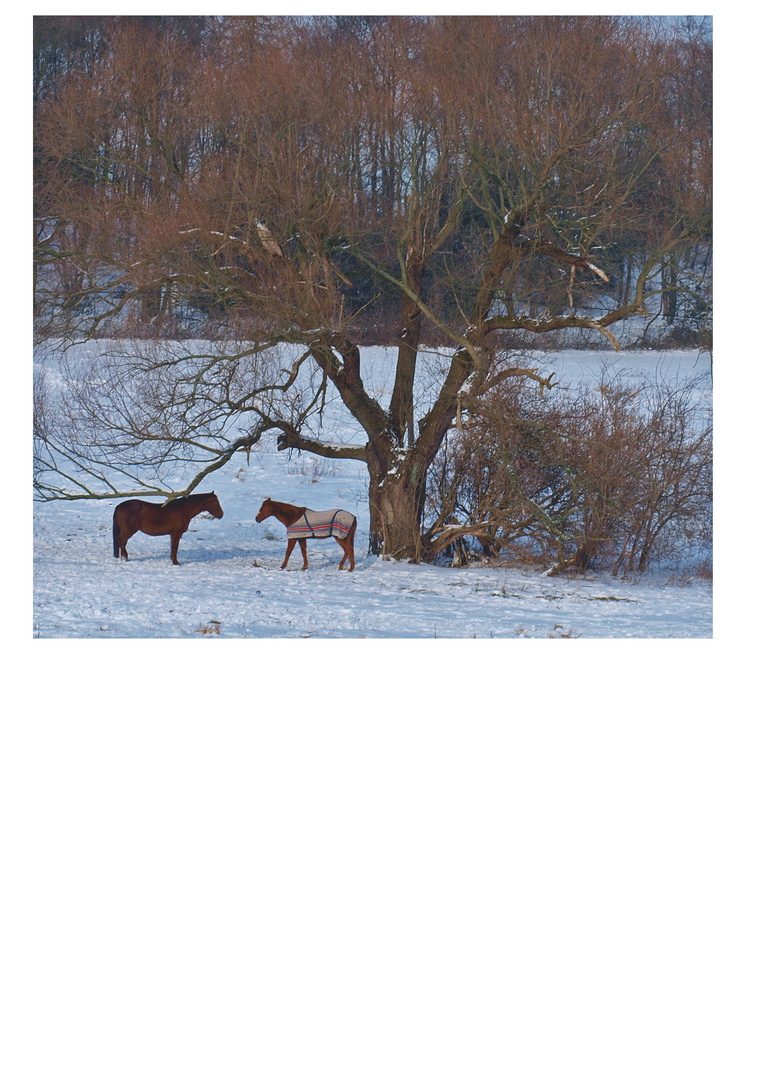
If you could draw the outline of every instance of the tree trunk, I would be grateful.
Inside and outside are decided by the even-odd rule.
[[[406,438],[410,447],[415,442],[413,402],[413,391],[421,328],[421,312],[418,304],[409,296],[403,293],[396,376],[390,407],[390,415],[393,428],[402,444]],[[420,296],[425,264],[419,254],[410,249],[406,262],[408,285]]]
[[[369,490],[370,530],[369,550],[371,554],[419,562],[421,558],[421,520],[423,507],[426,474],[417,477],[416,468],[402,462],[397,469],[384,470],[376,463],[369,468],[370,478]]]
[[[661,268],[662,306],[662,312],[666,322],[670,325],[675,321],[677,306],[677,263],[674,254],[668,256],[668,266],[665,260]]]

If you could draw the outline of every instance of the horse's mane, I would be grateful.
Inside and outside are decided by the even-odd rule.
[[[269,497],[264,501],[279,509],[288,511],[297,510],[304,510],[305,508],[284,502],[278,501]]]
[[[169,504],[176,503],[184,503],[200,501],[206,499],[215,494],[214,492],[208,492],[204,493],[195,493],[185,496],[179,496],[171,500]]]

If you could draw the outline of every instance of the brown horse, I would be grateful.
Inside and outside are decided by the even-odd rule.
[[[339,569],[343,568],[345,561],[349,559],[349,572],[354,570],[354,539],[357,523],[356,517],[345,510],[313,511],[303,506],[296,506],[266,498],[255,519],[259,523],[271,516],[276,517],[287,529],[287,545],[285,557],[281,569],[286,569],[291,554],[298,541],[303,558],[302,570],[308,568],[306,539],[334,537],[343,549],[343,556],[339,564]]]
[[[165,505],[155,504],[133,499],[120,503],[115,509],[113,517],[113,557],[128,559],[126,542],[138,531],[154,536],[171,535],[171,558],[173,564],[178,565],[177,553],[180,539],[187,529],[192,518],[205,511],[219,519],[223,517],[223,511],[214,491],[177,498]]]

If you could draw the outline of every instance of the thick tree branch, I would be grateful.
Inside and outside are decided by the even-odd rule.
[[[360,460],[366,462],[368,458],[368,448],[364,446],[335,444],[326,442],[303,435],[293,426],[284,422],[272,424],[281,430],[282,434],[278,438],[277,444],[279,450],[293,449],[316,454],[327,458]]]

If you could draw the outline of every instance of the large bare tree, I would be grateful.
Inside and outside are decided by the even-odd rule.
[[[448,430],[478,397],[510,378],[547,379],[506,347],[508,332],[541,335],[564,328],[594,329],[616,348],[612,326],[644,311],[650,292],[672,286],[665,268],[708,237],[710,225],[710,56],[700,30],[672,34],[646,20],[552,17],[355,18],[351,19],[236,18],[213,24],[196,40],[159,21],[116,20],[95,63],[72,73],[36,110],[38,323],[41,335],[132,333],[144,343],[70,372],[68,398],[56,411],[39,390],[40,491],[44,497],[112,495],[153,487],[142,470],[174,456],[188,461],[189,491],[209,472],[275,428],[280,447],[363,461],[368,469],[372,551],[419,559],[426,474]],[[364,382],[360,349],[376,316],[395,310],[396,364],[392,396],[383,403]],[[362,434],[354,444],[337,445],[321,438],[321,407],[328,388],[338,394]],[[177,339],[178,313],[204,313],[205,348]],[[641,251],[637,270],[625,289],[615,257],[626,239]],[[414,387],[423,364],[430,364],[434,390],[421,406]],[[63,458],[87,471],[73,484],[52,479]],[[127,486],[96,484],[108,467],[130,478]],[[586,302],[597,292],[612,296],[602,315],[590,312]],[[437,362],[423,347],[428,338],[441,343]]]

